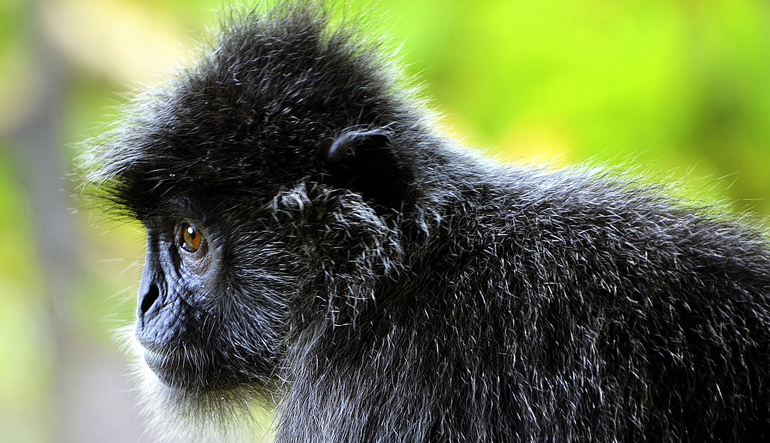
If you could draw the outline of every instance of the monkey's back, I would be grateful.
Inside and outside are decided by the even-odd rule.
[[[414,351],[422,365],[402,369],[427,385],[442,386],[434,394],[432,431],[439,439],[477,441],[542,440],[756,441],[770,437],[770,387],[766,382],[770,359],[770,251],[766,237],[718,213],[691,207],[668,198],[665,190],[644,188],[620,177],[582,171],[486,171],[479,173],[470,168],[468,176],[441,190],[446,208],[431,240],[414,253],[413,273],[420,277],[401,290],[415,301],[410,321],[417,337],[430,337]]]
[[[405,244],[404,278],[380,284],[375,305],[361,305],[356,328],[329,329],[316,352],[330,363],[304,375],[328,396],[316,397],[312,408],[322,413],[315,426],[296,416],[309,405],[289,396],[285,404],[283,435],[296,442],[315,434],[350,441],[608,441],[759,441],[770,437],[770,388],[766,376],[770,363],[770,250],[764,235],[720,214],[674,202],[662,189],[650,189],[607,174],[568,170],[556,172],[492,169],[460,155],[424,200],[435,206],[421,211],[418,233]],[[435,176],[441,167],[422,168]],[[308,392],[301,381],[297,392]]]

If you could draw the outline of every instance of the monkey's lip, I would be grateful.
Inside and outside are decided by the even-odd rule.
[[[173,357],[165,353],[158,352],[144,348],[144,359],[148,366],[154,371],[161,370],[168,367]]]
[[[214,377],[210,368],[199,366],[190,353],[178,352],[157,351],[144,348],[144,360],[147,366],[155,375],[160,382],[169,387],[185,391],[191,391],[200,392],[205,390],[228,389],[236,385],[227,383],[226,378],[221,377],[219,373]]]
[[[173,374],[178,374],[182,368],[182,360],[181,356],[171,353],[154,351],[144,348],[144,360],[147,365],[163,383],[172,386],[178,385]]]

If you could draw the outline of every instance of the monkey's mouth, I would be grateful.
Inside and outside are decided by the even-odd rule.
[[[215,363],[203,358],[196,358],[196,354],[189,352],[167,352],[157,351],[144,348],[144,359],[146,364],[163,384],[172,388],[198,392],[203,391],[228,389],[235,386],[227,376],[212,366]],[[203,364],[208,361],[209,365]]]
[[[159,379],[163,383],[172,387],[182,388],[180,376],[188,371],[184,370],[183,357],[180,355],[158,352],[144,348],[144,360],[147,365]]]

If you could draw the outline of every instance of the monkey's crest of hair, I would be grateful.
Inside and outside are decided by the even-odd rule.
[[[213,44],[205,45],[199,59],[166,83],[150,89],[135,98],[126,110],[127,117],[111,130],[91,142],[82,162],[90,195],[105,198],[110,204],[106,206],[126,216],[142,217],[149,195],[157,196],[180,187],[185,190],[247,189],[264,184],[265,176],[260,166],[267,146],[283,146],[283,160],[299,164],[312,163],[317,153],[301,148],[329,144],[345,129],[358,127],[363,130],[405,120],[415,126],[430,126],[431,114],[416,95],[417,87],[408,86],[398,64],[383,54],[384,40],[370,39],[362,29],[368,26],[362,17],[349,17],[335,24],[327,2],[311,0],[284,0],[270,10],[255,9],[248,13],[230,12]]]

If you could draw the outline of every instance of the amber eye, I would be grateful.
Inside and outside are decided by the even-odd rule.
[[[192,253],[198,252],[202,245],[203,237],[199,231],[193,226],[187,223],[181,225],[180,230],[180,247],[187,252]]]

